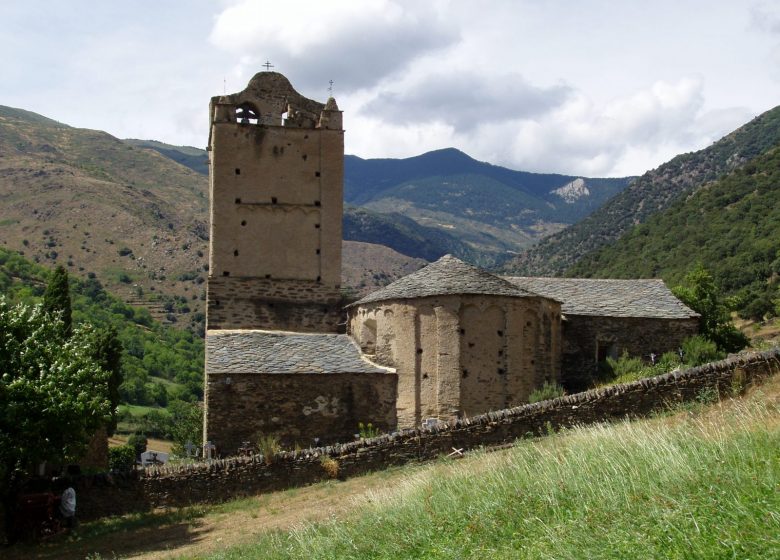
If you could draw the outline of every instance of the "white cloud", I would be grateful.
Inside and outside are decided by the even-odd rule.
[[[432,119],[418,121],[381,114],[381,125],[376,114],[365,123],[358,114],[353,127],[359,129],[357,142],[372,151],[400,157],[408,154],[411,145],[414,153],[455,145],[477,158],[519,169],[543,172],[557,172],[593,176],[638,174],[694,146],[702,147],[744,122],[750,115],[743,109],[729,109],[713,112],[704,112],[703,81],[697,77],[685,77],[673,82],[659,81],[640,91],[597,105],[583,92],[562,88],[565,96],[538,111],[525,114],[521,109],[515,114],[497,112],[471,126],[462,126],[461,115],[451,116],[451,105],[445,102],[441,110],[431,109]],[[497,104],[506,108],[511,106],[512,95],[498,96]],[[382,130],[381,139],[372,136],[371,131]],[[488,98],[485,106],[478,104],[477,108],[488,106],[492,100]],[[414,140],[410,143],[402,141],[404,137]],[[423,107],[434,107],[432,102]],[[544,91],[530,86],[531,90]]]
[[[324,101],[330,78],[345,119],[347,151],[365,157],[409,157],[434,148],[456,147],[480,159],[516,168],[577,174],[639,174],[681,152],[700,149],[780,100],[780,5],[775,1],[710,3],[704,12],[697,3],[661,0],[651,3],[612,3],[596,0],[568,3],[527,0],[426,0],[358,0],[306,1],[194,0],[186,4],[148,0],[120,3],[73,0],[67,3],[28,0],[9,4],[0,33],[1,104],[25,108],[73,125],[101,129],[120,137],[145,137],[178,144],[204,145],[208,136],[206,110],[210,96],[242,90],[268,58],[303,95]]]
[[[290,0],[283,2],[264,2],[260,0],[242,0],[227,8],[218,16],[210,38],[213,44],[239,57],[242,72],[252,62],[255,71],[268,59],[299,88],[324,90],[331,78],[345,91],[372,86],[426,52],[447,46],[458,39],[452,27],[447,26],[435,6],[396,0],[363,0],[358,3],[347,0],[316,1]]]
[[[530,84],[520,74],[490,74],[482,76],[472,71],[456,71],[420,74],[414,83],[406,82],[381,92],[365,107],[365,111],[396,122],[405,123],[427,123],[441,121],[451,124],[456,132],[467,132],[487,123],[540,116],[563,103],[570,92],[570,88],[563,85],[540,87]]]

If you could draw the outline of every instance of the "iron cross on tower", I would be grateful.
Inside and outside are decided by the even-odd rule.
[[[329,97],[332,97],[333,91],[333,85],[334,81],[331,79],[329,82],[329,86],[328,90],[329,94]]]
[[[269,69],[274,67],[274,65],[270,63],[271,62],[267,60],[265,64],[260,65],[266,68],[266,71],[270,71],[271,70]]]

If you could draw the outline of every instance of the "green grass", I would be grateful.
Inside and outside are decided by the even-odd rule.
[[[482,455],[416,473],[399,485],[366,500],[345,520],[311,525],[286,532],[270,533],[254,542],[207,556],[214,559],[263,558],[352,559],[449,558],[780,558],[780,412],[777,399],[741,401],[711,410],[705,407],[680,413],[677,417],[574,429],[545,439],[523,442],[508,452]]]
[[[169,391],[173,389],[182,389],[185,387],[183,384],[172,381],[161,377],[153,376],[149,376],[149,381],[152,382],[159,383],[165,386]]]
[[[168,414],[168,410],[164,408],[147,406],[137,405],[120,404],[118,407],[118,414],[124,414],[125,411],[129,411],[133,417],[141,417],[146,415],[153,410],[158,411],[164,414]]]

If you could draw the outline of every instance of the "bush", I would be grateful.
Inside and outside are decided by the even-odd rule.
[[[128,444],[122,446],[109,448],[109,469],[113,471],[128,471],[134,468],[136,461],[136,450],[134,446],[128,443]]]
[[[131,447],[134,451],[134,460],[140,460],[140,455],[146,451],[148,441],[146,435],[141,433],[133,433],[128,439],[127,446]]]
[[[281,451],[281,446],[278,437],[274,435],[270,435],[258,434],[257,439],[257,446],[264,459],[265,464],[268,465],[272,464],[276,455]]]
[[[323,469],[327,473],[328,477],[334,479],[338,477],[339,469],[339,465],[338,461],[327,455],[322,457],[320,462]]]
[[[367,439],[376,437],[380,434],[380,430],[371,423],[364,424],[363,422],[358,422],[358,428],[359,434],[361,439]]]
[[[565,395],[565,391],[561,385],[556,383],[545,382],[543,386],[533,391],[529,396],[529,403],[534,403],[557,398]]]
[[[622,383],[642,378],[653,374],[653,372],[647,372],[648,366],[638,357],[633,357],[629,356],[628,352],[625,350],[618,360],[608,357],[606,361],[608,370],[610,371],[613,383]]]
[[[725,356],[725,353],[719,351],[715,343],[701,335],[697,335],[685,340],[682,345],[684,356],[684,361],[686,365],[695,366],[721,359]]]

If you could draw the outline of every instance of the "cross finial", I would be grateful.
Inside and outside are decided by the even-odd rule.
[[[267,59],[266,63],[262,64],[262,66],[266,68],[266,71],[270,71],[270,68],[272,68],[275,66],[268,61]]]
[[[334,81],[331,79],[329,82],[329,89],[328,87],[329,96],[332,97],[333,91],[333,85]]]

